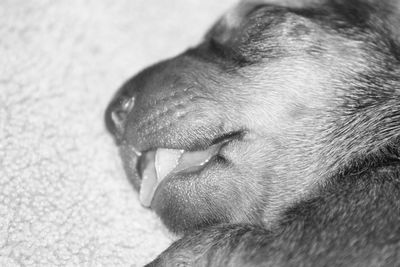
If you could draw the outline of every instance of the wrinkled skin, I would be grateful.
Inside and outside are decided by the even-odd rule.
[[[197,173],[169,175],[156,191],[151,207],[171,231],[185,236],[154,261],[151,266],[170,266],[176,264],[203,266],[253,266],[346,265],[395,265],[400,263],[396,251],[400,249],[400,203],[399,172],[400,88],[399,1],[274,1],[244,1],[223,16],[206,35],[202,43],[178,56],[150,67],[129,80],[117,93],[106,113],[107,125],[119,145],[126,172],[136,189],[140,189],[140,178],[136,169],[137,151],[144,152],[158,148],[183,149],[189,151],[202,150],[228,136],[230,140],[206,168]],[[132,98],[134,103],[126,104]]]

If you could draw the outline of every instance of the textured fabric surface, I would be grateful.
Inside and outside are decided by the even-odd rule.
[[[217,17],[236,1],[160,0],[76,0],[44,1],[4,0],[0,3],[0,235],[0,266],[142,266],[171,243],[156,216],[139,205],[137,196],[123,173],[117,150],[104,127],[103,114],[108,101],[124,80],[147,65],[175,54],[200,40],[203,33]]]

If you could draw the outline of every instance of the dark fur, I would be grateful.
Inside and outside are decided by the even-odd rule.
[[[177,57],[148,68],[126,83],[117,94],[106,113],[107,125],[119,144],[126,171],[137,190],[141,185],[136,170],[137,157],[132,150],[145,151],[161,147],[190,150],[203,149],[227,135],[234,137],[209,168],[198,175],[169,177],[157,191],[151,206],[171,231],[186,234],[155,260],[150,266],[174,266],[180,264],[206,266],[400,266],[400,2],[395,0],[374,1],[358,0],[283,1],[278,5],[267,0],[240,4],[213,27],[200,45]],[[134,106],[123,105],[125,100],[135,98]]]

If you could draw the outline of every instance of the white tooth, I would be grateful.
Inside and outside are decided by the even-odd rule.
[[[154,169],[154,165],[153,164],[153,169],[151,166],[145,169],[143,173],[142,181],[140,190],[139,194],[139,198],[142,205],[146,207],[150,207],[153,197],[158,185],[158,182],[155,173]]]
[[[142,175],[142,180],[139,194],[139,198],[142,205],[146,207],[150,207],[153,197],[158,185],[157,177],[155,167],[155,152],[152,152],[152,151],[145,154],[145,163],[146,161]]]
[[[155,159],[155,167],[157,175],[158,180],[159,184],[171,171],[175,169],[179,162],[179,160],[184,152],[184,150],[168,149],[159,148],[156,152]]]

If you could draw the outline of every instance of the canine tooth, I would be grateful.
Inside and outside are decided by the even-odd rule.
[[[158,180],[159,184],[170,172],[174,170],[179,163],[179,161],[181,157],[184,152],[184,150],[169,149],[160,148],[156,150],[155,163],[155,167],[157,175]]]
[[[158,185],[158,180],[156,174],[155,165],[154,167],[155,157],[154,152],[150,152],[145,155],[146,159],[146,165],[143,171],[142,176],[141,189],[140,187],[139,197],[141,204],[146,207],[150,207],[153,197]]]
[[[150,207],[151,203],[153,197],[158,184],[157,179],[154,174],[152,174],[150,170],[145,170],[143,175],[140,192],[139,195],[139,199],[142,205],[146,207]]]

